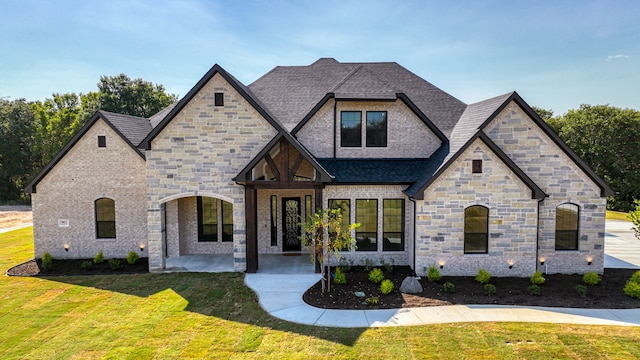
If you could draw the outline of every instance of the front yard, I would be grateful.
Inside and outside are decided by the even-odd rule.
[[[640,328],[513,323],[476,323],[393,328],[353,329],[336,329],[305,326],[288,323],[271,317],[260,308],[252,291],[243,285],[243,274],[154,274],[24,278],[1,276],[0,281],[0,359],[107,358],[163,359],[188,358],[307,358],[311,357],[420,359],[462,358],[539,359],[558,358],[576,359],[585,358],[640,358]],[[0,234],[0,271],[4,272],[12,266],[29,259],[33,251],[31,228]]]

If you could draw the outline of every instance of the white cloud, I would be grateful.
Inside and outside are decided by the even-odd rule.
[[[629,57],[628,55],[618,54],[616,55],[610,55],[607,57],[607,61],[613,61],[621,59],[628,59]]]

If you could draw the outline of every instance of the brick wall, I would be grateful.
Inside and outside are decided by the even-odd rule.
[[[145,161],[109,127],[101,118],[87,132],[46,176],[37,185],[37,193],[32,194],[35,256],[39,258],[46,250],[55,258],[93,258],[98,251],[103,251],[105,257],[125,257],[129,251],[135,251],[143,257],[147,257],[147,252],[140,253],[139,244],[147,244]],[[109,198],[115,200],[116,214],[116,239],[97,239],[96,234],[94,201],[100,198]],[[97,136],[106,136],[106,148],[98,148]],[[58,220],[68,220],[69,227],[59,227]],[[69,251],[64,251],[64,244],[69,244]]]

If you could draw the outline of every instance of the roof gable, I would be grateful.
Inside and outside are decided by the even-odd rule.
[[[220,66],[215,64],[198,82],[184,97],[175,104],[166,115],[141,142],[139,146],[147,150],[151,149],[151,142],[175,117],[202,89],[216,74],[220,74],[252,107],[278,131],[282,131],[282,127],[265,109],[258,99],[253,95],[249,89],[228,73]],[[155,121],[159,118],[154,115]]]
[[[23,191],[29,193],[35,193],[37,184],[45,177],[91,128],[97,121],[101,119],[126,143],[143,159],[145,159],[144,153],[136,146],[141,138],[152,128],[148,119],[133,116],[117,114],[104,111],[97,111],[91,118],[71,139],[63,148],[36,176],[25,188]]]

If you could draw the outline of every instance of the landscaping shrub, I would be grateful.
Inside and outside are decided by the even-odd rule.
[[[83,261],[80,266],[81,270],[88,271],[93,269],[94,265],[94,263],[90,261]]]
[[[527,288],[527,292],[531,295],[534,296],[538,296],[541,294],[541,290],[539,286],[535,284],[533,284]]]
[[[336,284],[347,284],[346,276],[342,271],[340,267],[336,267],[335,269],[334,282]]]
[[[365,271],[370,272],[368,271],[372,270],[374,265],[373,260],[366,258],[365,257],[364,262]]]
[[[491,277],[490,273],[483,268],[481,268],[478,272],[477,276],[474,279],[482,284],[488,284],[490,281]]]
[[[112,270],[117,270],[121,268],[121,263],[119,259],[115,259],[113,258],[108,260],[109,266],[110,266]]]
[[[630,278],[627,282],[623,290],[626,295],[640,300],[640,271],[636,271]]]
[[[380,301],[378,296],[373,296],[366,298],[365,301],[368,305],[375,305],[379,304]]]
[[[377,268],[375,268],[369,272],[368,276],[369,280],[376,284],[380,283],[384,278],[384,275],[381,269]]]
[[[546,280],[543,275],[542,272],[538,271],[535,271],[533,275],[531,276],[530,281],[533,285],[542,285]]]
[[[95,256],[93,260],[94,264],[98,264],[106,262],[105,261],[102,250],[101,252],[100,250]]]
[[[445,292],[450,293],[454,293],[455,291],[455,286],[453,283],[449,282],[445,282],[443,285],[443,288]]]
[[[489,283],[484,285],[485,294],[490,296],[495,294],[496,292],[496,286],[492,284]]]
[[[593,272],[588,272],[583,275],[583,282],[588,285],[592,286],[598,284],[601,280],[600,276],[597,273]]]
[[[437,282],[442,278],[438,269],[435,265],[431,265],[428,269],[427,276],[428,280],[432,282]]]
[[[393,272],[394,266],[395,263],[393,258],[390,259],[389,262],[385,262],[384,258],[381,258],[380,261],[381,266],[385,268],[386,271],[390,273]]]
[[[41,261],[43,270],[46,271],[47,271],[51,270],[53,266],[53,262],[54,258],[52,256],[49,252],[44,252],[42,255]]]
[[[587,293],[587,287],[584,285],[578,284],[580,285],[576,285],[574,288],[582,297],[586,297]]]
[[[139,258],[139,256],[136,252],[132,251],[130,251],[127,256],[126,260],[128,264],[132,265],[138,262]]]
[[[386,295],[392,292],[394,288],[394,285],[392,281],[387,279],[386,279],[381,282],[381,284],[380,289],[382,293],[382,294]]]
[[[354,260],[352,259],[347,260],[346,258],[342,257],[340,259],[340,268],[345,272],[349,272],[351,269],[354,263]]]

